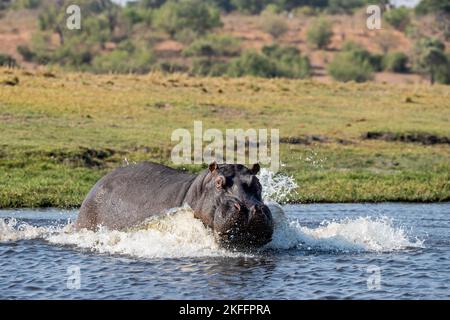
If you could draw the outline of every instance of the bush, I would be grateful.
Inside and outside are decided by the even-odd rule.
[[[258,14],[265,8],[268,1],[266,0],[231,0],[231,4],[239,11],[246,14]]]
[[[307,31],[307,42],[311,45],[316,47],[319,49],[324,49],[330,44],[332,35],[333,35],[331,24],[323,18],[318,18],[312,22],[310,26]]]
[[[385,70],[388,70],[394,72],[403,73],[408,71],[408,66],[407,68],[408,60],[408,56],[405,54],[401,52],[396,52],[392,53],[388,53],[384,58],[383,61],[383,66]]]
[[[135,24],[141,23],[145,23],[148,25],[150,25],[153,17],[153,13],[152,9],[143,8],[135,6],[125,6],[127,7],[123,8],[122,13],[123,17],[128,24],[129,26],[133,26]]]
[[[276,64],[268,57],[265,55],[252,50],[248,50],[243,53],[240,57],[235,59],[231,61],[227,72],[230,76],[234,76],[238,77],[248,75],[263,77],[273,77],[277,76]]]
[[[183,64],[178,63],[169,61],[163,61],[158,63],[151,69],[154,70],[170,73],[180,72],[183,73],[188,72],[189,68],[189,67]]]
[[[187,56],[210,56],[208,57],[217,56],[235,56],[239,55],[240,51],[240,41],[230,36],[226,35],[209,34],[208,36],[199,39],[195,41],[184,50],[183,54]]]
[[[328,71],[331,76],[336,80],[344,82],[352,81],[359,82],[364,82],[373,79],[373,70],[371,64],[366,60],[359,60],[355,59],[353,52],[349,51],[345,51],[336,55],[333,61],[328,64]]]
[[[192,68],[191,69],[191,73],[195,75],[208,76],[221,76],[227,73],[228,64],[224,61],[216,60],[208,58],[196,58],[193,62]]]
[[[39,7],[41,3],[41,0],[14,0],[16,1],[12,1],[12,7],[15,9],[34,9]]]
[[[20,45],[16,47],[19,54],[20,54],[25,61],[30,62],[34,60],[35,55],[30,49],[27,45]]]
[[[200,0],[186,0],[180,1],[170,0],[154,12],[154,26],[168,33],[172,38],[178,32],[184,29],[190,29],[201,34],[202,34],[214,28],[222,25],[220,18],[220,12],[216,7],[207,2]]]
[[[283,18],[272,13],[264,13],[262,16],[263,21],[262,22],[261,27],[263,31],[269,34],[274,38],[277,39],[287,32],[288,30],[288,25],[286,22]]]
[[[153,54],[150,50],[141,48],[133,48],[133,50],[129,50],[128,48],[123,48],[119,47],[111,52],[110,53],[98,56],[93,60],[92,67],[93,71],[101,73],[113,72],[118,73],[126,73],[130,72],[139,73],[144,73],[150,70],[155,60]]]
[[[372,67],[372,71],[382,71],[383,67],[383,56],[378,54],[372,54],[367,50],[360,45],[353,42],[345,42],[342,48],[342,51],[347,52],[352,56],[354,60],[360,63],[366,63]]]
[[[448,1],[436,0],[422,0],[415,8],[416,13],[419,14],[439,13],[443,13],[450,14],[450,4]]]
[[[354,10],[354,9],[359,8],[367,4],[367,1],[363,0],[329,0],[328,6],[327,8],[327,12],[331,14],[352,14]]]
[[[305,78],[310,76],[311,68],[308,58],[302,56],[297,48],[293,47],[281,47],[277,45],[265,46],[260,53],[253,51],[245,51],[242,56],[232,61],[228,69],[228,74],[232,76],[238,76],[249,75],[269,78],[276,77],[299,78]]]
[[[277,72],[277,76],[291,78],[308,78],[311,74],[311,66],[308,57],[303,57],[298,49],[294,47],[281,47],[277,45],[272,45],[270,46],[266,46],[261,50],[264,54],[275,62]]]
[[[15,59],[11,56],[7,54],[1,54],[0,52],[0,66],[15,67],[17,66],[17,63]]]
[[[410,23],[410,11],[408,8],[404,7],[398,7],[400,8],[395,8],[385,12],[383,16],[386,22],[390,24],[393,27],[398,30],[404,31]]]

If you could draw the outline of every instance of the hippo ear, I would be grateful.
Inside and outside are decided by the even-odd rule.
[[[257,163],[255,164],[254,164],[250,170],[253,175],[255,175],[259,173],[260,169],[260,165]]]
[[[216,162],[215,161],[210,164],[209,165],[209,170],[211,173],[215,173],[218,167]]]

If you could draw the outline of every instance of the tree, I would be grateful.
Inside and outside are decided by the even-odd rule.
[[[438,73],[440,68],[447,68],[449,63],[449,62],[445,53],[445,45],[440,41],[436,39],[432,38],[422,38],[416,42],[415,47],[415,54],[416,70],[428,73],[430,76],[430,83],[434,84],[436,80],[436,76]]]
[[[332,28],[331,24],[324,18],[318,18],[312,22],[310,26],[307,31],[307,42],[311,45],[315,46],[319,49],[324,49],[330,44],[332,35],[333,35]]]
[[[268,1],[266,0],[231,0],[232,5],[239,11],[248,14],[259,14],[265,7]]]
[[[169,0],[155,12],[154,26],[168,33],[173,38],[177,32],[183,29],[190,29],[201,34],[203,34],[212,29],[222,25],[220,18],[220,11],[213,5],[201,0]]]
[[[416,7],[415,9],[416,13],[420,14],[437,13],[445,13],[450,14],[450,2],[448,1],[436,0],[422,0]]]
[[[385,12],[383,16],[387,23],[388,23],[393,27],[398,30],[404,31],[409,24],[410,24],[410,9],[409,9],[405,7],[401,7],[399,8],[395,8]]]

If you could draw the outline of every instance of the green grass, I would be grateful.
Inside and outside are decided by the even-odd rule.
[[[92,185],[105,173],[121,164],[125,157],[130,161],[153,160],[171,165],[169,157],[173,143],[169,140],[172,130],[182,127],[193,131],[193,120],[202,120],[205,128],[279,128],[281,137],[302,137],[308,135],[322,135],[327,141],[308,144],[281,144],[280,156],[284,165],[282,171],[293,175],[300,186],[295,201],[308,202],[405,201],[450,201],[450,146],[445,144],[427,146],[416,143],[393,142],[361,139],[368,130],[393,133],[422,132],[444,137],[450,137],[450,87],[382,84],[324,84],[308,81],[278,79],[272,80],[253,78],[192,78],[182,75],[149,74],[144,76],[128,75],[98,75],[56,72],[54,77],[38,73],[32,74],[20,70],[0,69],[0,207],[40,207],[44,206],[73,207],[79,206]],[[19,79],[17,86],[4,84],[15,77]],[[187,166],[190,171],[199,171],[199,166]]]

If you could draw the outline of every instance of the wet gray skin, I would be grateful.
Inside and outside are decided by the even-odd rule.
[[[242,165],[213,163],[205,170],[197,175],[186,173],[156,163],[145,162],[116,169],[99,180],[89,193],[81,206],[76,225],[78,229],[86,228],[94,231],[101,225],[111,229],[121,230],[135,226],[139,224],[149,217],[160,215],[169,209],[187,204],[193,209],[195,217],[199,219],[208,227],[213,229],[217,241],[225,247],[248,248],[260,247],[271,241],[273,230],[273,222],[271,212],[264,204],[261,197],[262,188],[256,176],[260,168],[257,163],[250,169]]]

